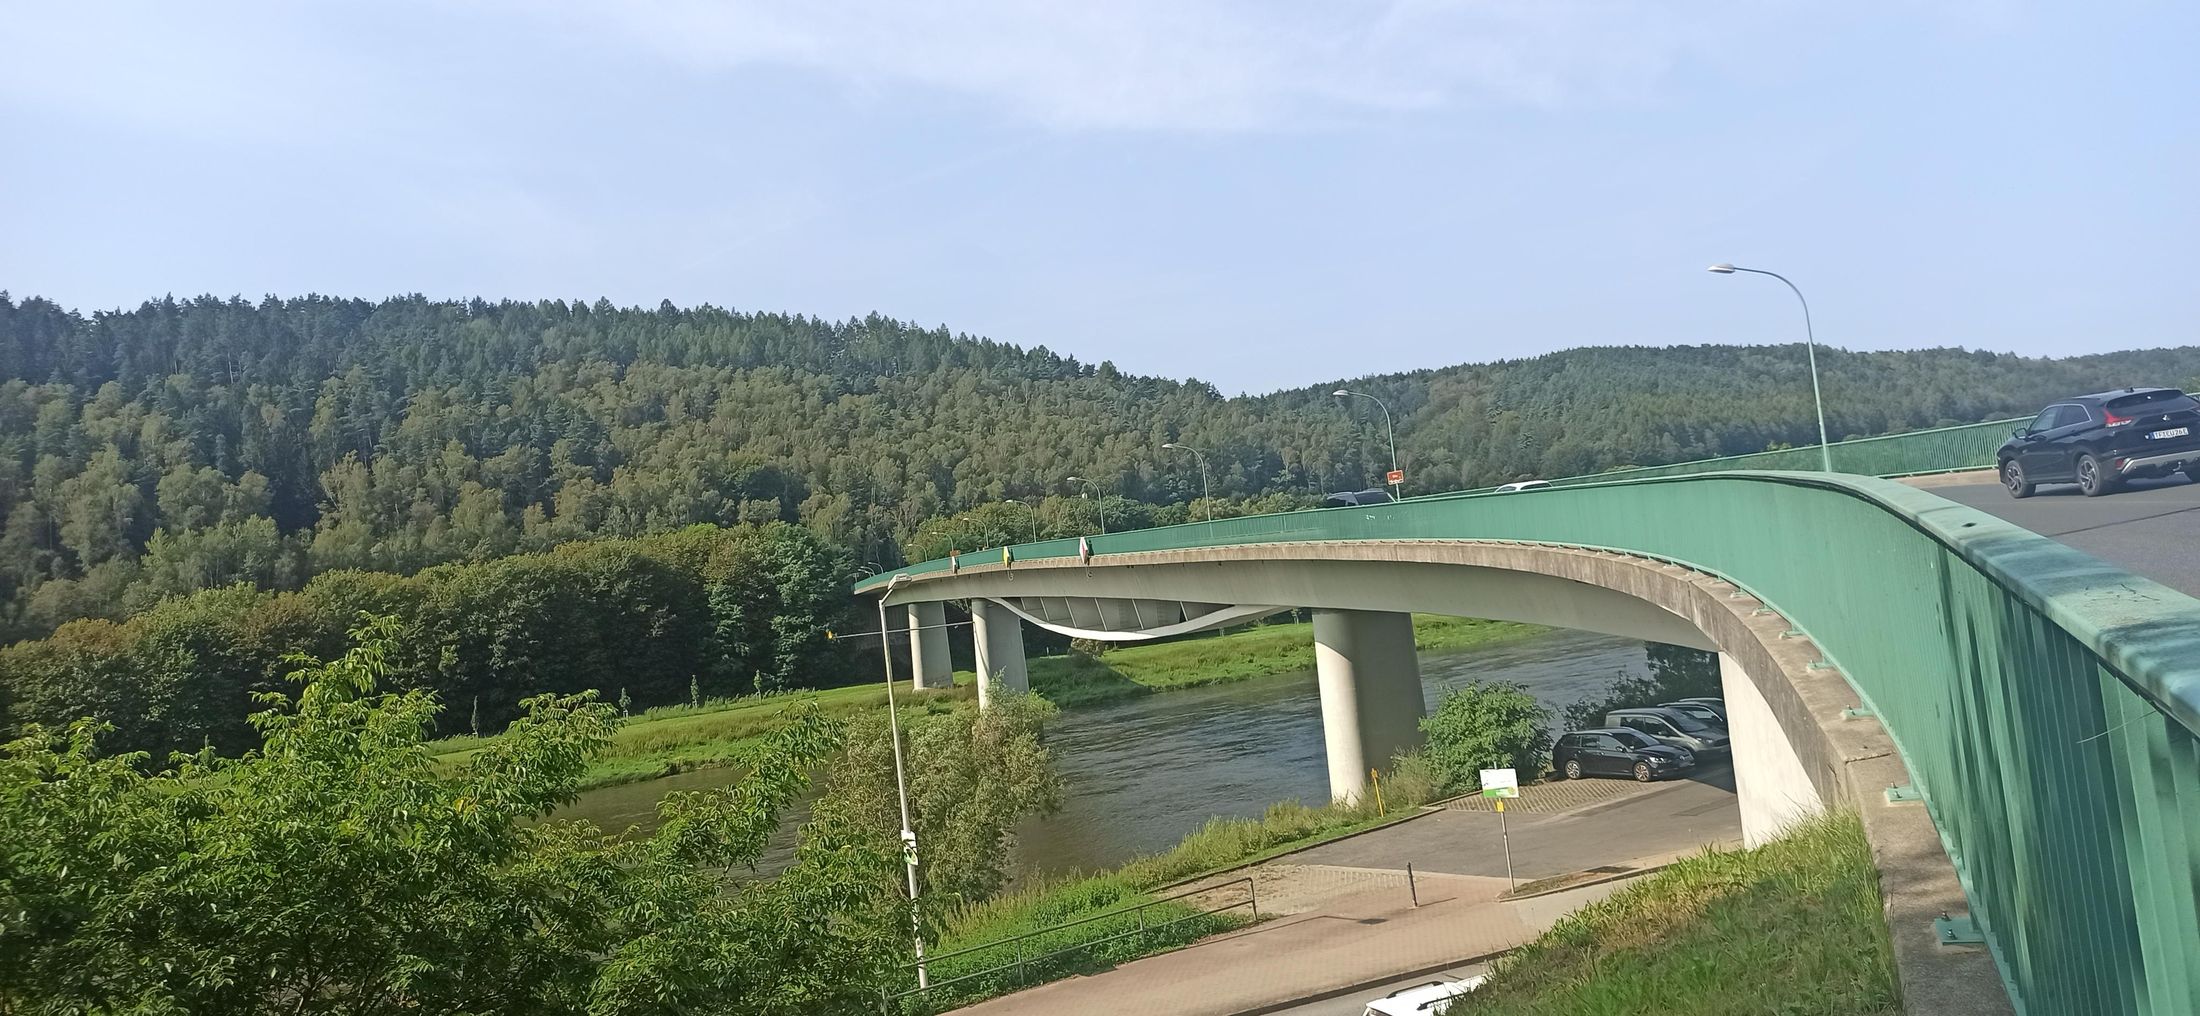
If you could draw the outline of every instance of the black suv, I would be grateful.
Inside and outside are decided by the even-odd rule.
[[[1630,775],[1638,781],[1646,782],[1693,768],[1696,759],[1689,751],[1662,743],[1641,732],[1623,727],[1572,731],[1562,734],[1555,742],[1552,751],[1552,769],[1567,779],[1579,779],[1588,775]]]
[[[2086,496],[2106,495],[2126,479],[2161,476],[2180,471],[2200,482],[2200,403],[2179,390],[2164,388],[2130,388],[2068,399],[2050,406],[1998,449],[1997,462],[2001,481],[2013,498],[2029,497],[2040,483],[2075,482]]]

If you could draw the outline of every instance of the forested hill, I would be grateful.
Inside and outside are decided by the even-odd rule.
[[[699,522],[793,520],[848,548],[855,561],[890,567],[923,521],[1010,497],[1075,494],[1065,476],[1094,477],[1107,493],[1150,505],[1185,502],[1201,489],[1195,463],[1158,447],[1176,440],[1208,450],[1217,498],[1368,487],[1387,464],[1380,418],[1363,399],[1340,406],[1330,383],[1260,397],[1224,398],[1204,383],[1120,374],[1111,366],[876,318],[838,322],[716,309],[549,302],[163,299],[126,312],[79,314],[42,299],[0,297],[0,635],[31,636],[73,616],[121,614],[176,592],[240,581],[293,588],[313,573],[342,568],[408,572],[438,561],[488,558],[584,536],[641,534]],[[1427,491],[1751,451],[1814,439],[1801,347],[1602,347],[1349,382],[1391,402],[1410,490]],[[2200,347],[2046,360],[1950,349],[1892,353],[1821,352],[1830,424],[1837,438],[2016,415],[2072,390],[2200,376]],[[1066,525],[1067,502],[1042,505],[1043,526]]]

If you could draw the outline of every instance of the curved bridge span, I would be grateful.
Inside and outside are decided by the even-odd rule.
[[[1286,607],[1313,607],[1334,793],[1357,794],[1356,775],[1412,739],[1420,704],[1407,611],[1535,621],[1712,649],[1722,655],[1746,834],[1760,840],[1795,815],[1832,802],[1860,808],[1872,833],[1911,1012],[2008,1011],[1967,982],[1997,973],[2016,1008],[2029,1013],[2200,1013],[2200,602],[1972,510],[1893,482],[1832,474],[1726,473],[1242,518],[986,551],[900,569],[857,587],[909,606],[920,681],[944,677],[945,645],[933,624],[944,600],[969,600],[985,689],[1022,684],[1021,623],[1125,640],[1214,626]],[[1938,946],[1937,911],[1970,919],[1985,939],[1985,951]]]

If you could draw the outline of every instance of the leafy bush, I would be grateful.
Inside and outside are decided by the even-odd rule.
[[[1016,825],[1026,818],[1058,809],[1062,787],[1052,756],[1041,740],[1045,723],[1055,715],[1054,707],[1033,695],[1000,695],[983,712],[968,700],[939,712],[907,710],[903,715],[910,817],[918,837],[921,876],[927,897],[936,908],[956,908],[987,900],[1006,884]],[[876,712],[849,721],[844,757],[822,776],[823,795],[813,806],[813,816],[825,816],[892,842],[898,840],[901,822],[888,724]]]
[[[659,806],[667,821],[651,839],[612,841],[589,823],[545,822],[615,732],[615,710],[588,693],[532,698],[509,730],[457,765],[438,765],[422,742],[440,707],[427,691],[381,694],[403,628],[383,619],[354,633],[359,644],[334,662],[298,670],[299,694],[261,693],[257,751],[232,760],[205,751],[152,774],[146,754],[104,755],[94,748],[102,727],[82,720],[65,735],[34,727],[0,752],[0,1013],[374,1013],[379,1011],[618,1015],[869,1011],[900,960],[906,916],[892,843],[825,818],[807,824],[793,866],[776,879],[728,881],[722,871],[754,864],[788,808],[840,746],[837,728],[813,712],[795,716],[742,760],[755,776],[719,790],[674,794]]]
[[[1540,773],[1551,744],[1551,711],[1517,683],[1473,684],[1448,694],[1435,713],[1420,722],[1427,739],[1426,758],[1448,787],[1478,787],[1480,769],[1512,767],[1529,779]]]

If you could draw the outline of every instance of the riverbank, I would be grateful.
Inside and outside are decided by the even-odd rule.
[[[977,976],[904,1006],[904,1013],[936,1012],[1004,995],[1034,984],[1101,970],[1181,947],[1250,922],[1246,911],[1203,912],[1214,901],[1191,899],[1154,904],[1196,879],[1413,818],[1439,791],[1426,764],[1408,757],[1388,782],[1388,804],[1308,806],[1296,800],[1277,801],[1258,819],[1213,817],[1170,850],[1133,859],[1113,870],[1026,885],[948,917],[937,950],[953,956],[932,970],[937,980],[980,974],[1024,955],[1046,955],[1047,959]],[[1017,944],[994,945],[1019,936],[1044,931]],[[1131,928],[1150,929],[1127,936]]]
[[[1312,623],[1263,624],[1217,636],[1111,649],[1098,658],[1079,654],[1031,659],[1028,664],[1033,692],[1065,708],[1173,690],[1247,680],[1312,669],[1315,664]],[[1545,626],[1434,615],[1414,615],[1415,641],[1417,650],[1459,649],[1531,637],[1550,631]],[[957,680],[965,682],[975,679],[969,672],[960,672]]]
[[[866,685],[709,701],[699,706],[670,706],[649,710],[621,725],[604,753],[594,760],[577,789],[586,790],[657,778],[688,771],[730,764],[751,744],[780,726],[789,710],[809,703],[828,716],[846,716],[884,709],[887,694],[879,685]],[[974,689],[958,688],[950,690],[897,692],[897,702],[905,708],[938,708],[956,699],[972,697]],[[485,738],[453,737],[432,743],[429,747],[443,763],[458,763],[478,751]]]
[[[1313,667],[1312,625],[1307,623],[1256,626],[1222,635],[1112,650],[1099,659],[1073,654],[1029,660],[1033,691],[1065,710],[1151,694],[1302,672]],[[663,706],[635,716],[620,727],[608,749],[594,761],[578,789],[595,789],[733,763],[747,746],[779,725],[787,709],[811,702],[827,715],[849,715],[884,708],[887,693],[877,685],[866,685],[709,701],[697,706]],[[1550,631],[1542,626],[1431,615],[1415,615],[1415,645],[1420,650],[1455,649],[1523,639]],[[974,674],[959,671],[954,690],[896,692],[903,707],[926,708],[974,695]],[[461,735],[431,743],[430,749],[443,762],[461,762],[479,748],[484,739]]]

